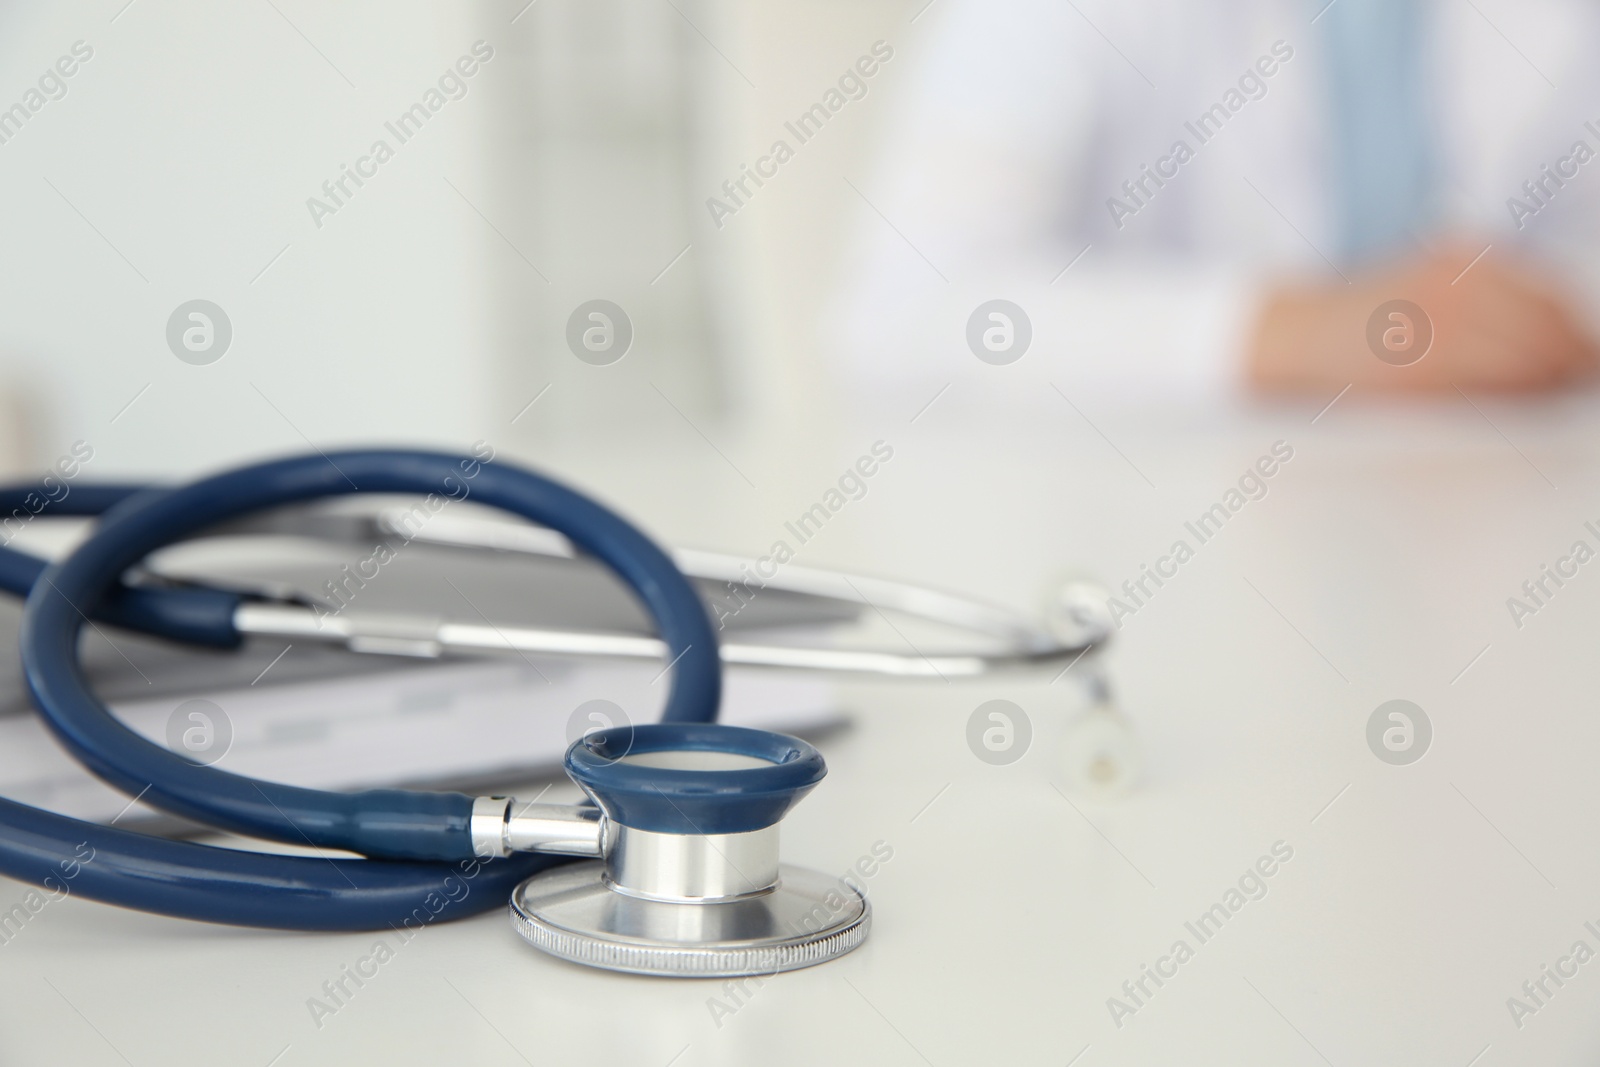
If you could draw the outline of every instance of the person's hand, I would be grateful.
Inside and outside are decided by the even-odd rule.
[[[1590,374],[1600,361],[1600,351],[1555,283],[1541,272],[1495,248],[1462,274],[1479,250],[1453,245],[1341,283],[1281,287],[1267,294],[1247,357],[1248,380],[1259,389],[1324,392],[1351,384],[1404,391],[1448,391],[1452,387],[1496,391],[1526,391],[1558,387]],[[1420,321],[1411,307],[1384,307],[1394,301],[1407,301],[1424,312]]]

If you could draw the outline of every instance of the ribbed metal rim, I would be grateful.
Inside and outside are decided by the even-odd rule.
[[[732,977],[772,974],[804,968],[832,960],[855,949],[865,940],[870,928],[871,902],[856,892],[863,908],[860,915],[837,927],[791,941],[745,945],[729,943],[706,946],[656,946],[607,939],[601,934],[579,933],[547,923],[520,910],[514,900],[510,907],[511,924],[518,934],[535,947],[558,958],[593,967],[636,974],[687,977]]]

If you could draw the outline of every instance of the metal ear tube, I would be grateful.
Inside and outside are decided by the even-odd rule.
[[[820,752],[803,740],[765,731],[709,724],[666,723],[595,731],[571,745],[565,769],[595,806],[518,805],[503,798],[480,798],[473,817],[474,846],[486,857],[530,850],[595,858],[542,871],[516,888],[510,904],[513,927],[536,948],[572,962],[635,974],[722,977],[770,974],[821,963],[847,953],[863,942],[870,926],[870,905],[857,889],[813,871],[779,863],[779,821],[827,772]]]

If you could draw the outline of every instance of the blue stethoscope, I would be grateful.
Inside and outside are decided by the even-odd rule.
[[[90,538],[55,564],[0,548],[0,586],[27,597],[20,644],[24,670],[36,706],[61,744],[101,779],[151,805],[217,828],[286,844],[356,853],[362,860],[270,855],[155,837],[75,820],[0,798],[0,873],[47,888],[63,884],[91,899],[182,918],[269,928],[334,931],[418,927],[510,904],[514,928],[537,947],[568,960],[635,973],[719,976],[770,973],[833,959],[865,939],[871,911],[857,888],[777,861],[778,820],[826,774],[822,756],[804,740],[715,723],[722,686],[717,636],[693,587],[662,549],[611,510],[547,478],[509,464],[418,451],[349,451],[246,466],[172,490],[77,486],[52,514],[104,514]],[[193,762],[120,724],[91,689],[76,655],[81,631],[96,620],[194,644],[228,649],[243,641],[234,621],[242,595],[204,587],[124,585],[122,576],[152,552],[250,512],[352,493],[445,494],[465,476],[473,477],[473,499],[559,532],[622,578],[652,615],[671,664],[671,687],[660,724],[595,731],[572,745],[564,763],[592,805],[521,804],[508,798],[384,789],[345,795],[252,779]]]

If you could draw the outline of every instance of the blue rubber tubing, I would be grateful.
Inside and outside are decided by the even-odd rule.
[[[237,648],[243,640],[232,625],[233,614],[244,598],[232,592],[198,587],[131,587],[120,584],[108,591],[91,613],[93,618],[121,627],[186,643],[221,649]],[[59,481],[51,485],[40,484],[0,487],[0,589],[25,599],[49,562],[9,546],[12,539],[35,517],[98,516],[134,496],[160,493],[161,488],[131,484],[107,484],[73,485]]]
[[[694,589],[660,548],[615,513],[558,483],[513,465],[427,452],[374,450],[299,457],[234,470],[175,490],[135,494],[111,509],[94,534],[67,558],[43,571],[27,599],[21,640],[24,669],[36,704],[56,737],[89,769],[129,795],[203,823],[261,838],[359,853],[367,861],[273,856],[155,838],[70,819],[0,799],[0,873],[98,900],[185,918],[286,929],[369,929],[457,918],[503,904],[517,881],[560,860],[531,854],[486,862],[474,858],[469,832],[471,796],[383,789],[345,795],[255,780],[191,762],[121,725],[92,692],[76,656],[79,631],[130,566],[162,546],[244,513],[300,501],[359,492],[433,494],[436,501],[474,499],[558,530],[618,574],[654,617],[674,667],[663,719],[678,722],[714,722],[720,698],[721,672],[714,629]]]

